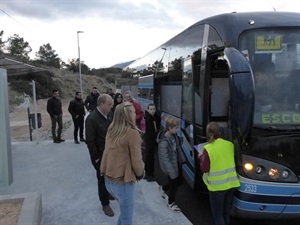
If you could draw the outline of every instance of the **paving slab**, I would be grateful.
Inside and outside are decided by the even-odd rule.
[[[13,171],[13,182],[10,186],[1,189],[1,195],[12,195],[20,196],[21,193],[37,193],[41,195],[42,201],[42,225],[108,225],[117,224],[119,209],[117,201],[111,201],[111,206],[115,213],[115,217],[106,217],[102,211],[97,192],[97,184],[96,173],[90,162],[89,154],[85,143],[75,144],[70,139],[63,143],[56,144],[51,141],[44,141],[37,144],[34,142],[12,142],[12,149]],[[167,207],[167,201],[161,198],[157,182],[147,182],[143,180],[136,183],[134,214],[134,225],[186,225],[193,224],[181,213],[177,213],[170,211]]]

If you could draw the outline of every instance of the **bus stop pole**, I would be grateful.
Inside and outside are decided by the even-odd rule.
[[[33,79],[32,82],[33,96],[34,111],[35,125],[35,130],[36,144],[39,144],[38,126],[37,111],[36,96],[36,89],[35,82]]]
[[[30,109],[31,108],[27,107],[28,118],[29,130],[30,137],[30,141],[32,141],[32,129],[31,122],[30,113]]]

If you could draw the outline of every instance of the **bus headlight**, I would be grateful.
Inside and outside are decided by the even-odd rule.
[[[297,175],[289,168],[284,165],[274,162],[253,156],[247,155],[242,155],[242,167],[239,168],[238,172],[245,175],[245,176],[249,178],[263,181],[280,182],[299,182],[299,179]],[[239,170],[242,169],[243,171]]]
[[[279,173],[277,169],[275,168],[270,168],[269,172],[268,173],[270,177],[274,179],[278,179],[279,177]]]
[[[253,165],[250,163],[245,163],[244,168],[246,169],[244,170],[251,171],[253,169]]]

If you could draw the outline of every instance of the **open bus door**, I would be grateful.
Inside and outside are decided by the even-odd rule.
[[[224,53],[224,58],[227,62],[229,66],[229,77],[230,99],[229,108],[230,106],[229,118],[231,127],[232,137],[235,147],[237,167],[240,168],[239,162],[241,162],[239,153],[241,148],[246,147],[249,137],[251,129],[253,119],[254,107],[254,82],[253,73],[249,62],[246,58],[241,52],[234,48],[225,48]]]

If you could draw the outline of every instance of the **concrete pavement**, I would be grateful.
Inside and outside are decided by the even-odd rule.
[[[39,193],[42,197],[42,225],[112,225],[117,223],[119,212],[119,207],[117,201],[111,201],[111,206],[115,213],[115,217],[106,217],[102,211],[97,192],[97,181],[95,171],[90,162],[88,150],[84,142],[77,145],[70,139],[65,142],[60,144],[55,144],[51,141],[43,141],[38,144],[31,142],[16,142],[12,143],[13,174],[13,182],[9,187],[1,189],[1,195],[20,195],[20,193]],[[149,183],[144,180],[136,183],[136,189],[134,215],[134,225],[186,225],[193,224],[181,213],[175,213],[169,210],[166,205],[166,200],[162,199],[158,190],[158,184],[154,182]]]

